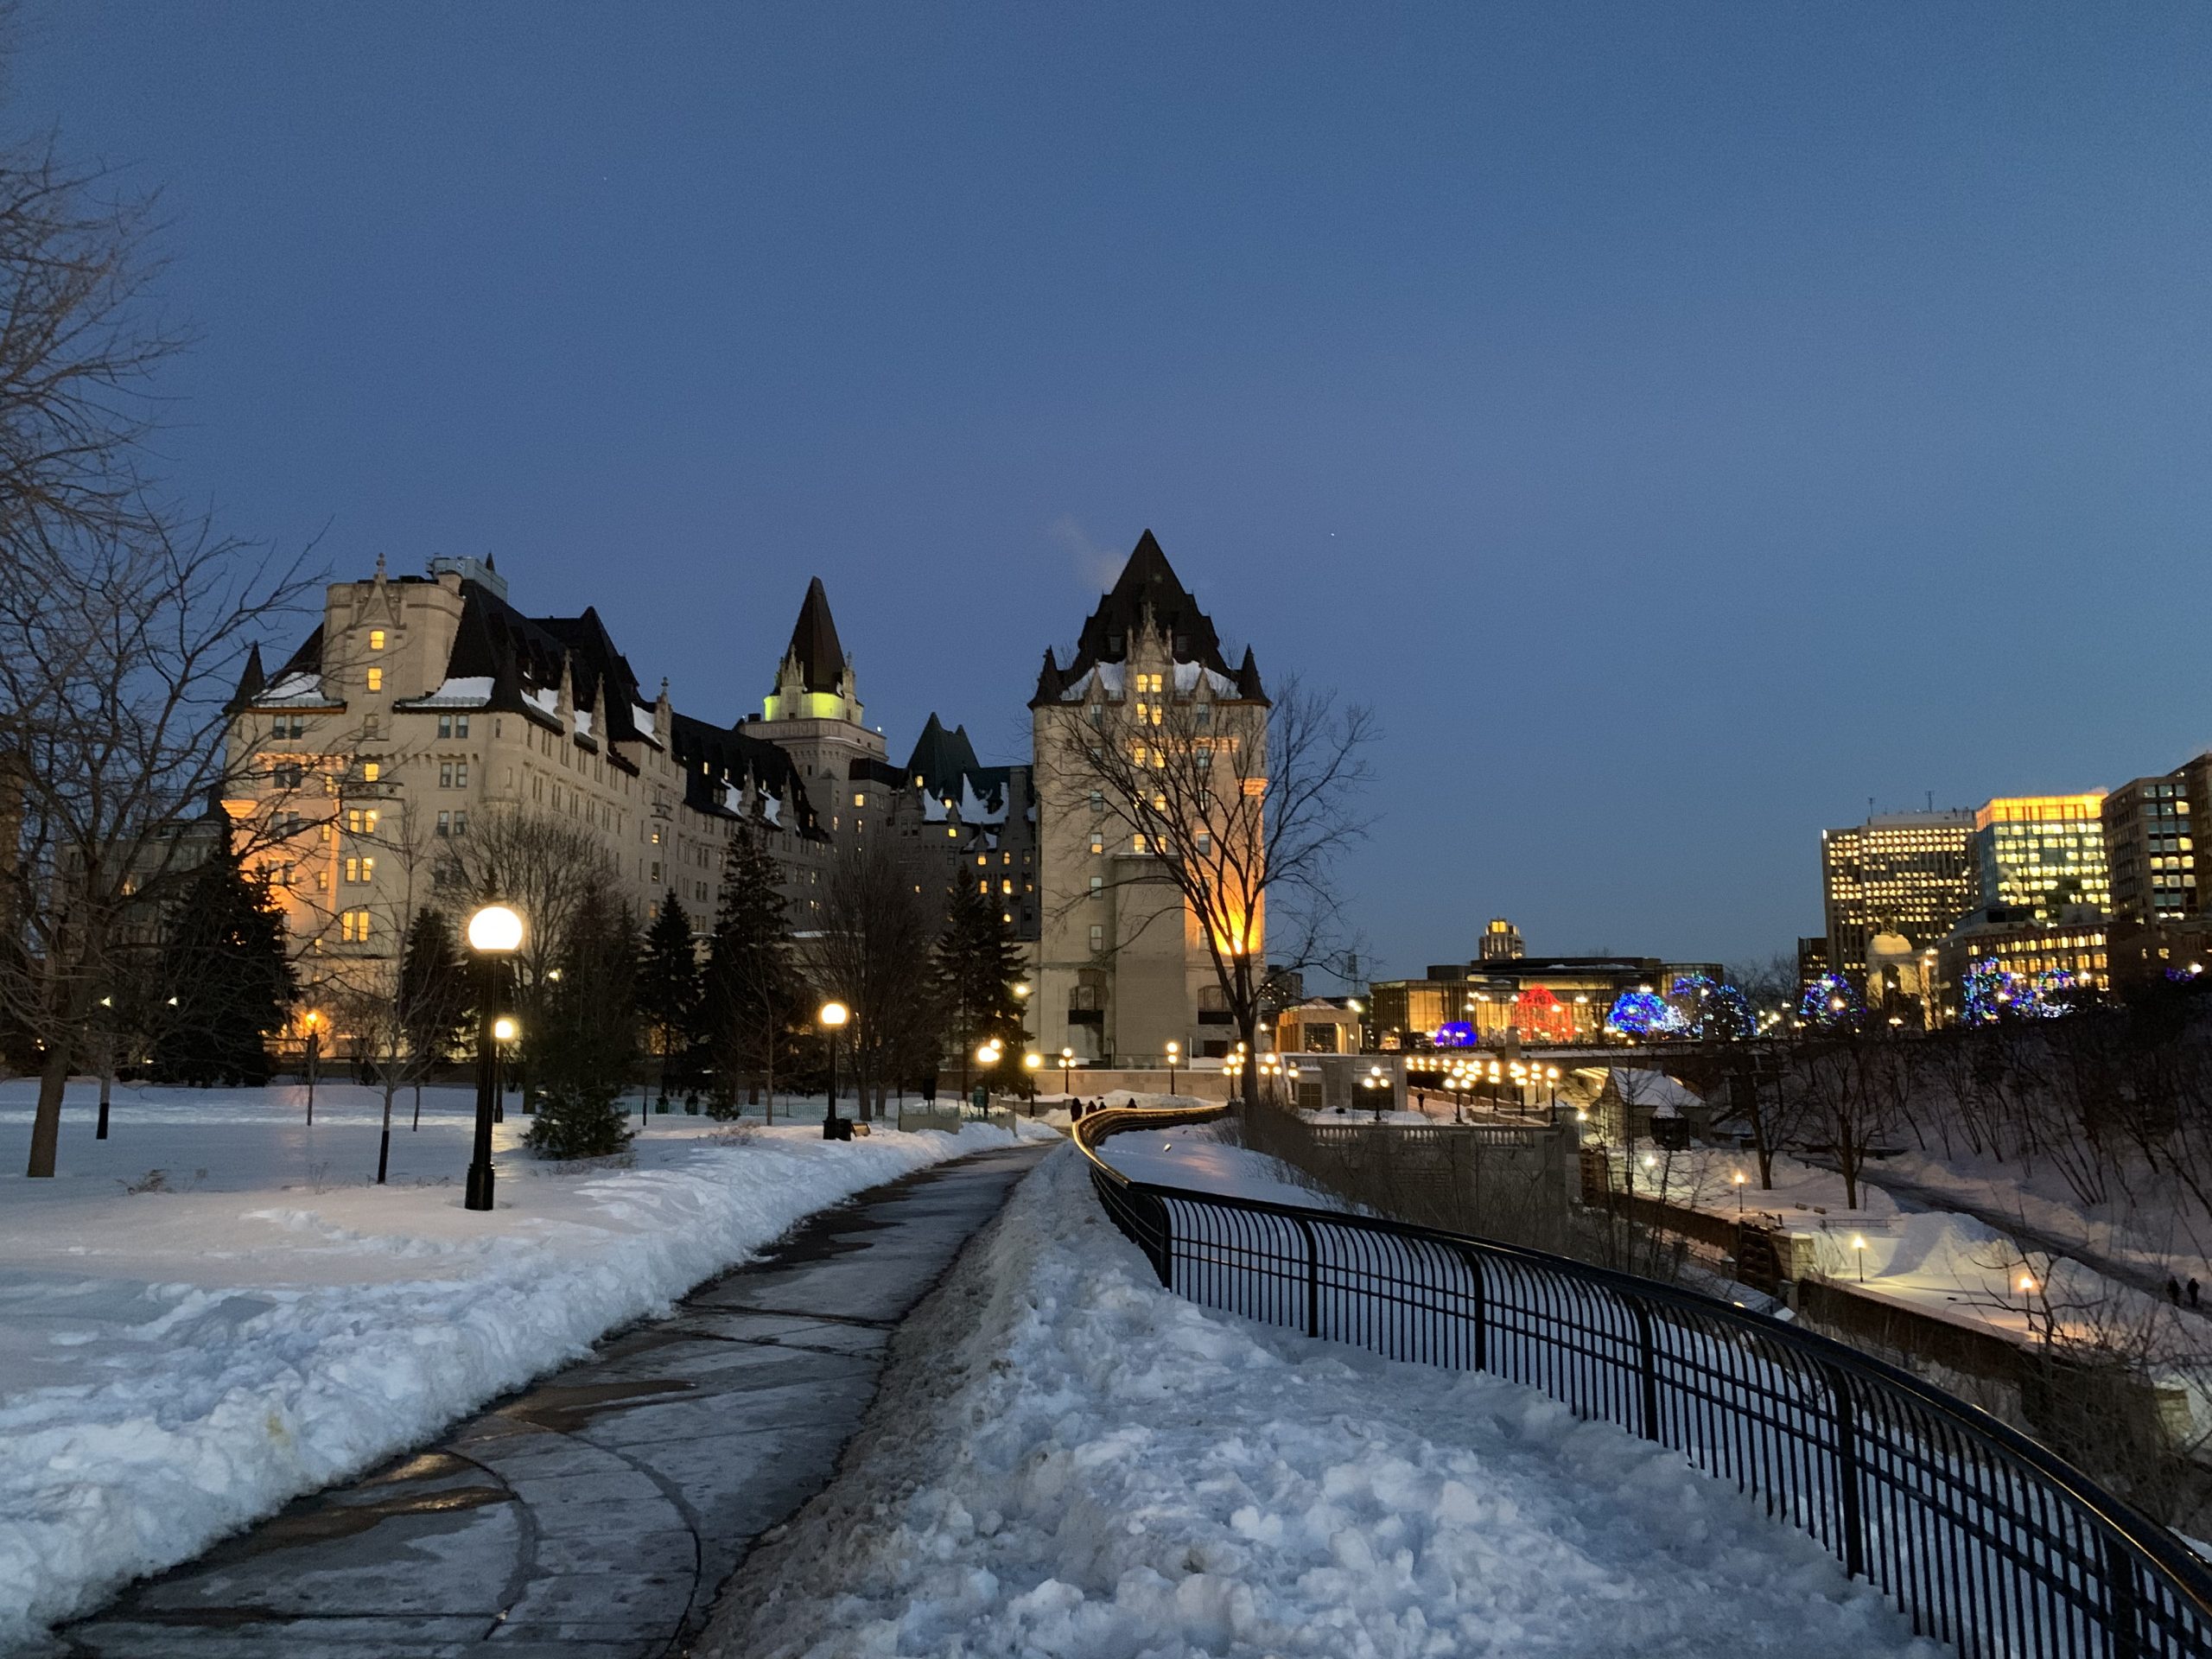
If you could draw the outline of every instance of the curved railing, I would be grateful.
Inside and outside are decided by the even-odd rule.
[[[1952,1644],[1970,1659],[2212,1659],[2212,1573],[2167,1530],[2136,1513],[2059,1457],[1977,1408],[1845,1344],[1700,1294],[1519,1247],[1370,1217],[1131,1181],[1096,1155],[1096,1142],[1121,1130],[1210,1120],[1224,1109],[1096,1111],[1075,1125],[1099,1199],[1114,1223],[1148,1256],[1162,1284],[1201,1304],[1399,1359],[1497,1375],[1538,1389],[1574,1410],[1663,1444],[1760,1500],[1770,1515],[1805,1530],[1908,1613],[1917,1633]]]

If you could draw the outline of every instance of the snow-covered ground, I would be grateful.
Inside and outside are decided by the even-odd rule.
[[[1279,1160],[1222,1141],[1214,1125],[1177,1125],[1156,1131],[1129,1131],[1109,1137],[1098,1147],[1103,1159],[1131,1179],[1311,1208],[1341,1210],[1345,1206],[1342,1198],[1310,1181]]]
[[[1871,1588],[1851,1583],[1824,1551],[1667,1452],[1498,1379],[1395,1363],[1204,1311],[1158,1287],[1145,1261],[1103,1217],[1075,1148],[1048,1157],[901,1341],[901,1357],[838,1484],[747,1567],[700,1649],[721,1659],[933,1655],[1172,1659],[1266,1656],[1626,1655],[1789,1654],[1793,1659],[1935,1654]]]
[[[2022,1341],[2056,1332],[2078,1338],[2124,1326],[2145,1326],[2156,1350],[2177,1357],[2205,1347],[2206,1326],[2073,1260],[2018,1244],[2005,1232],[1973,1216],[1900,1201],[1862,1178],[1856,1208],[1847,1205],[1841,1175],[1780,1154],[1773,1160],[1774,1189],[1759,1188],[1756,1160],[1747,1152],[1700,1148],[1670,1153],[1644,1142],[1634,1152],[1635,1191],[1722,1217],[1766,1214],[1814,1240],[1819,1270],[1829,1278],[1950,1318],[1971,1321]],[[1623,1183],[1628,1154],[1612,1154],[1616,1186]]]
[[[653,1313],[824,1205],[930,1164],[1014,1138],[988,1127],[823,1142],[814,1126],[742,1130],[682,1114],[652,1117],[628,1159],[590,1167],[542,1163],[517,1146],[528,1121],[512,1110],[498,1135],[499,1207],[487,1216],[461,1206],[473,1117],[467,1090],[429,1090],[420,1131],[396,1124],[391,1185],[373,1187],[378,1119],[373,1090],[324,1084],[308,1128],[302,1090],[118,1090],[110,1141],[92,1140],[90,1085],[73,1084],[66,1103],[59,1177],[35,1183],[19,1176],[35,1084],[0,1084],[0,1144],[11,1148],[0,1185],[0,1651],[125,1580],[188,1557],[226,1532],[409,1446],[456,1416],[583,1352],[608,1329]]]

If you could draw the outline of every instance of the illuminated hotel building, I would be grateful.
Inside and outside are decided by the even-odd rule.
[[[1840,972],[1862,984],[1867,966],[1869,940],[1878,932],[1900,933],[1917,949],[1935,944],[1976,904],[1976,880],[1972,849],[1975,816],[1962,810],[1873,815],[1862,825],[1822,831],[1821,849],[1827,934],[1826,971]]]
[[[2103,830],[2103,791],[2069,795],[1993,798],[1974,815],[1974,838],[1979,907],[2025,914],[2042,923],[2053,923],[2072,907],[2085,907],[2101,916],[2109,912],[2112,899]]]

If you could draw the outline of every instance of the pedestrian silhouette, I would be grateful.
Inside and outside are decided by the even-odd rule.
[[[2193,1277],[2188,1281],[2187,1291],[2189,1304],[2193,1310],[2200,1307],[2200,1283],[2196,1278]]]
[[[2171,1275],[2166,1282],[2166,1293],[2171,1302],[2177,1306],[2181,1304],[2182,1288],[2178,1281]]]

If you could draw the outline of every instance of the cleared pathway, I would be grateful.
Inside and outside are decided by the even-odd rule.
[[[1048,1142],[971,1156],[868,1192],[804,1224],[765,1257],[699,1287],[669,1317],[611,1337],[589,1358],[459,1426],[440,1440],[357,1483],[305,1499],[193,1562],[135,1586],[100,1614],[58,1631],[54,1654],[135,1659],[166,1656],[359,1659],[492,1658],[655,1659],[680,1652],[703,1624],[715,1593],[755,1539],[822,1489],[876,1389],[890,1334],[1048,1147]]]

